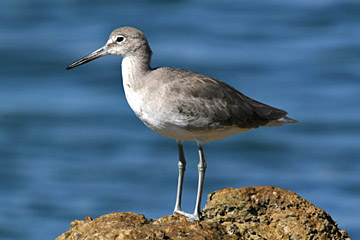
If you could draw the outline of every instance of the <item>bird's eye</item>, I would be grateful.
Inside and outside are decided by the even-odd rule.
[[[116,38],[117,43],[118,42],[122,42],[124,39],[124,37],[120,36]]]

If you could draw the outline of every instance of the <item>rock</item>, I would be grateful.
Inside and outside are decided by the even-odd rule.
[[[55,240],[97,240],[154,239],[175,239],[208,240],[217,239],[225,240],[230,239],[251,240],[293,240],[307,239],[332,240],[351,240],[346,231],[338,228],[337,223],[333,221],[329,214],[292,192],[279,188],[269,186],[263,187],[254,186],[240,189],[228,188],[217,191],[208,195],[208,202],[202,211],[202,221],[188,222],[185,217],[178,215],[171,215],[152,220],[148,220],[142,215],[128,212],[114,213],[107,214],[95,219],[87,216],[86,221],[75,220],[71,224],[71,228]]]
[[[220,224],[226,228],[227,232],[237,236],[241,239],[325,239],[350,239],[346,232],[338,228],[336,223],[328,213],[302,198],[293,192],[279,188],[269,186],[265,187],[254,187],[235,189],[231,188],[223,189],[208,195],[208,202],[203,211],[203,216],[206,221],[214,221]]]

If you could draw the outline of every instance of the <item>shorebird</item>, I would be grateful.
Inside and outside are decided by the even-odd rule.
[[[231,86],[217,79],[187,70],[165,67],[154,68],[150,67],[152,52],[145,36],[140,30],[130,27],[121,27],[113,31],[105,45],[88,55],[69,65],[68,70],[108,54],[122,56],[122,72],[123,86],[128,103],[136,115],[149,128],[160,135],[177,140],[179,156],[178,166],[179,170],[176,201],[174,213],[186,216],[188,220],[200,220],[201,201],[205,172],[207,165],[204,155],[203,143],[224,138],[236,134],[245,132],[261,126],[278,126],[288,123],[298,122],[286,116],[288,112],[270,106],[250,98],[241,93]],[[182,189],[186,163],[183,147],[183,141],[197,141],[199,153],[198,174],[198,185],[194,213],[184,212],[181,207]]]

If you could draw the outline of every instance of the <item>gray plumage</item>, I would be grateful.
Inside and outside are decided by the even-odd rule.
[[[185,70],[164,67],[152,71],[149,77],[158,80],[162,76],[166,76],[166,80],[171,79],[167,84],[166,90],[168,95],[172,96],[168,105],[174,106],[176,109],[174,113],[178,114],[189,122],[185,128],[194,129],[202,129],[206,130],[210,128],[219,128],[227,126],[235,126],[241,128],[256,128],[260,126],[264,126],[270,123],[281,125],[285,123],[294,121],[288,118],[277,122],[277,120],[284,118],[287,112],[259,102],[248,97],[238,91],[229,85],[216,79],[197,73]]]

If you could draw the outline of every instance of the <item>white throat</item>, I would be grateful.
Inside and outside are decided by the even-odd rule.
[[[135,57],[127,56],[129,57],[125,57],[122,61],[121,68],[122,66],[122,75],[124,87],[125,89],[125,84],[130,84],[135,77],[134,74],[136,71],[135,69],[136,65],[136,61]]]
[[[121,66],[122,66],[122,70],[123,86],[125,93],[126,99],[130,106],[137,116],[141,118],[142,112],[141,106],[143,106],[143,102],[144,95],[140,92],[143,85],[140,79],[142,78],[144,74],[141,62],[136,57],[132,56],[128,56],[123,58]]]

